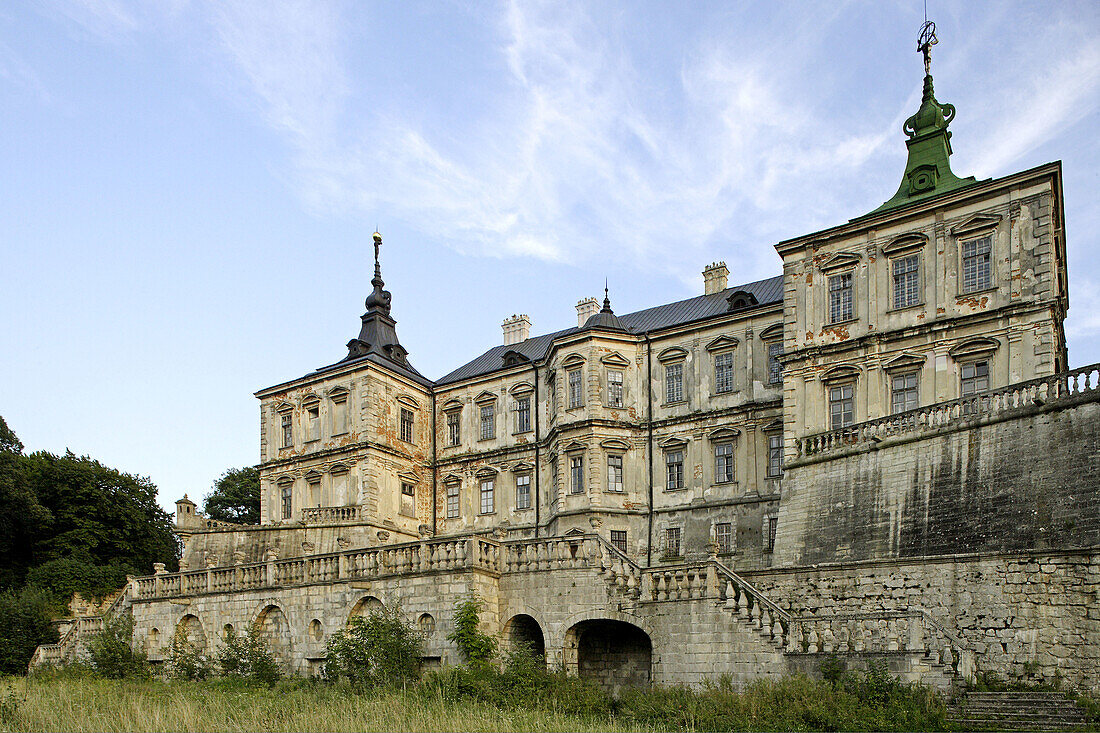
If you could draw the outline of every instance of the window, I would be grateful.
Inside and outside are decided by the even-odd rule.
[[[829,301],[829,323],[839,323],[853,319],[852,281],[853,277],[852,273],[845,273],[828,277]]]
[[[918,387],[918,374],[915,372],[906,374],[899,374],[891,376],[891,393],[892,413],[898,413],[915,409],[919,406]]]
[[[315,477],[308,480],[308,505],[317,507],[321,506],[321,481],[319,477]]]
[[[610,530],[610,539],[612,546],[625,554],[627,551],[627,530]]]
[[[491,404],[487,404],[480,407],[480,440],[492,440],[495,436],[495,406]]]
[[[406,482],[401,482],[401,492],[402,496],[409,497],[415,497],[415,488],[413,484]]]
[[[681,533],[679,527],[672,527],[665,530],[665,555],[669,557],[679,557],[681,554]]]
[[[531,506],[531,478],[530,474],[516,475],[515,483],[516,492],[515,509],[529,509]]]
[[[460,446],[461,440],[460,413],[456,411],[447,414],[448,438],[448,445],[452,447]]]
[[[607,465],[608,463],[608,482],[607,486],[609,491],[620,492],[624,491],[623,484],[623,457],[618,455],[608,456]]]
[[[666,484],[667,490],[676,490],[684,488],[683,459],[684,456],[683,451],[673,451],[666,454],[666,468],[667,480]]]
[[[714,479],[715,483],[729,483],[734,481],[734,448],[732,443],[724,443],[715,445],[714,451],[715,455],[715,475]]]
[[[715,524],[717,548],[719,554],[731,554],[734,550],[734,536],[732,523],[726,522]]]
[[[963,288],[962,292],[966,293],[991,288],[992,277],[991,266],[991,236],[986,236],[981,238],[965,242],[961,244],[962,256]]]
[[[763,551],[769,553],[773,551],[775,543],[777,527],[778,522],[777,517],[765,515],[762,528],[763,540]]]
[[[768,365],[768,385],[782,384],[782,365],[778,357],[783,353],[781,343],[767,343]]]
[[[903,308],[916,305],[920,303],[919,280],[919,254],[912,254],[892,260],[893,302],[893,308]]]
[[[850,383],[830,387],[828,392],[830,416],[830,429],[834,430],[849,426],[854,423],[854,385]]]
[[[306,407],[309,441],[316,441],[320,439],[320,415],[319,404]]]
[[[715,383],[715,391],[718,393],[725,393],[732,392],[734,388],[733,365],[733,352],[727,352],[714,355]]]
[[[782,471],[783,443],[783,439],[781,434],[768,435],[768,450],[767,477],[777,477],[781,475]]]
[[[460,518],[460,483],[453,482],[446,485],[446,517],[450,519]]]
[[[281,423],[282,441],[282,447],[285,448],[293,447],[292,413],[287,412],[281,414],[280,419]]]
[[[683,363],[667,365],[665,369],[666,383],[666,403],[671,403],[683,401]]]
[[[292,499],[292,485],[288,483],[281,486],[282,512],[282,519],[290,519],[292,515],[293,504]]]
[[[553,456],[550,461],[551,465],[551,486],[556,497],[559,486],[559,465],[557,456]]]
[[[961,396],[966,397],[986,391],[989,387],[989,363],[985,360],[962,364],[961,369]]]
[[[412,443],[414,431],[414,419],[413,412],[406,408],[401,408],[400,413],[400,439],[406,442]]]
[[[527,396],[517,398],[514,402],[515,428],[515,433],[523,433],[531,431],[531,398]]]
[[[580,369],[568,370],[568,386],[569,390],[568,397],[568,407],[571,409],[583,406],[583,398],[582,373]]]
[[[480,514],[491,514],[495,512],[495,488],[493,479],[486,479],[481,481],[480,486]]]
[[[623,372],[616,370],[610,370],[607,372],[608,394],[608,407],[623,407]]]
[[[575,456],[570,459],[570,493],[575,494],[580,494],[584,492],[583,461],[583,456]]]
[[[338,435],[348,432],[347,415],[347,398],[345,394],[341,396],[332,398],[332,435]]]

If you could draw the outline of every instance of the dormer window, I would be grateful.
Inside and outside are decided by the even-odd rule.
[[[727,297],[728,305],[728,310],[733,311],[740,310],[758,304],[757,297],[748,291],[738,290]]]

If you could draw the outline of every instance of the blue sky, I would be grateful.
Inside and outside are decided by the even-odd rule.
[[[400,334],[414,364],[429,377],[438,377],[499,341],[502,319],[527,312],[539,333],[573,325],[576,300],[599,293],[606,275],[619,313],[699,294],[702,266],[721,258],[742,283],[780,273],[774,242],[847,221],[892,196],[905,164],[901,122],[917,108],[923,71],[914,41],[924,13],[921,2],[444,2],[251,2],[59,0],[0,4],[0,284],[0,411],[31,450],[73,451],[154,480],[167,507],[185,491],[200,497],[225,468],[250,464],[258,457],[258,408],[252,392],[343,358],[370,287],[370,233],[378,226],[385,237],[383,266]],[[1067,326],[1071,365],[1100,362],[1100,208],[1096,204],[1100,149],[1100,3],[928,1],[941,38],[932,58],[938,99],[955,104],[953,168],[960,176],[997,177],[1060,158],[1064,164],[1071,309]]]

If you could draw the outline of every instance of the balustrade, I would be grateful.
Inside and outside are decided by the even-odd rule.
[[[864,422],[836,430],[807,436],[797,441],[797,456],[807,457],[831,452],[849,446],[928,429],[933,429],[980,416],[996,414],[1032,405],[1039,405],[1097,391],[1100,387],[1100,363],[1050,376],[1018,383],[985,393],[940,403]]]

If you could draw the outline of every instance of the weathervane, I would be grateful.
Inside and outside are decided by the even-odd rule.
[[[939,42],[935,32],[935,23],[931,21],[926,20],[921,27],[918,38],[917,50],[923,53],[925,72],[926,76],[930,74],[930,63],[931,62],[930,51],[931,47]]]

